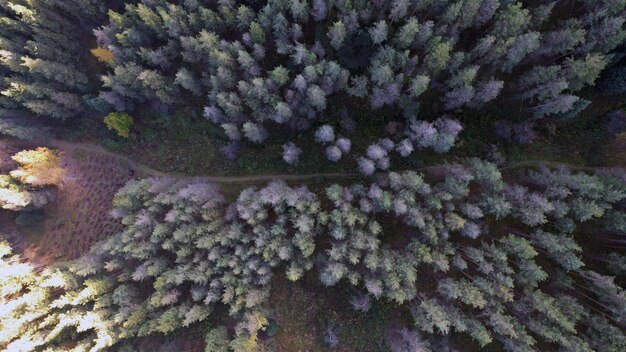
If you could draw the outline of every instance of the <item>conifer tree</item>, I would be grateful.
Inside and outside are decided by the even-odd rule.
[[[388,106],[402,111],[391,119],[411,119],[420,103],[437,111],[480,108],[506,94],[505,99],[523,101],[523,114],[527,121],[576,115],[586,104],[575,93],[595,81],[610,60],[612,51],[625,39],[624,6],[613,1],[575,1],[577,6],[562,6],[541,2],[534,3],[491,0],[411,3],[399,0],[386,7],[367,2],[339,3],[271,0],[263,6],[250,6],[246,3],[234,4],[233,10],[210,1],[186,3],[158,0],[126,7],[122,13],[110,12],[109,24],[95,31],[100,46],[113,53],[112,70],[104,79],[105,90],[101,97],[117,109],[131,109],[138,103],[157,100],[172,106],[196,104],[197,97],[207,97],[206,116],[218,124],[231,124],[240,129],[251,124],[270,131],[268,125],[276,123],[297,131],[317,126],[312,121],[329,114],[329,101],[349,100],[376,110]],[[276,54],[272,60],[264,60],[270,50]],[[441,141],[441,150],[446,150],[447,141]],[[265,138],[254,138],[257,143]]]
[[[90,90],[90,83],[86,73],[87,50],[82,46],[86,44],[80,33],[89,33],[90,28],[103,19],[106,8],[102,2],[88,0],[80,1],[35,0],[29,1],[11,0],[0,3],[0,54],[0,74],[4,77],[0,84],[0,118],[4,121],[18,117],[22,119],[34,116],[50,117],[61,120],[76,117],[85,111],[86,107],[82,96]],[[10,128],[6,133],[12,133]]]

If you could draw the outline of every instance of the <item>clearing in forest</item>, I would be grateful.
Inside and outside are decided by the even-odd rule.
[[[111,205],[114,194],[123,184],[136,175],[133,167],[119,158],[83,149],[76,149],[62,150],[62,165],[66,171],[65,177],[58,186],[57,199],[46,211],[46,218],[40,229],[39,245],[43,252],[52,252],[55,256],[69,258],[76,258],[88,251],[93,244],[114,234],[119,228],[120,224],[110,216]]]

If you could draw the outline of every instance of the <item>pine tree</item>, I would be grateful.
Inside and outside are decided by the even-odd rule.
[[[626,35],[621,5],[584,1],[576,8],[555,7],[553,3],[504,2],[495,0],[411,4],[405,1],[395,1],[385,8],[365,2],[333,4],[323,1],[271,1],[261,8],[244,4],[233,5],[232,11],[217,3],[196,2],[180,4],[165,0],[149,4],[128,5],[122,13],[110,12],[109,24],[95,31],[99,46],[113,53],[112,71],[105,76],[101,99],[119,111],[130,111],[139,103],[159,101],[174,107],[197,105],[197,96],[207,96],[206,115],[217,124],[253,124],[268,131],[273,121],[295,131],[307,129],[323,116],[334,118],[329,112],[329,102],[348,94],[356,105],[367,104],[375,110],[386,106],[402,112],[389,118],[410,120],[421,104],[433,111],[480,108],[501,96],[508,101],[524,101],[521,123],[547,118],[567,118],[581,112],[587,102],[574,94],[594,81],[607,64],[611,54]],[[35,112],[49,111],[59,117],[76,113],[75,104],[55,108],[39,103],[28,105]],[[449,149],[449,137],[438,140],[439,150]],[[270,62],[265,58],[270,50],[277,54]],[[315,25],[318,29],[316,36],[307,35]],[[12,67],[20,64],[11,58]]]
[[[300,156],[302,152],[301,148],[297,147],[294,143],[291,142],[284,145],[283,146],[283,160],[287,163],[291,165],[293,165],[297,164]]]
[[[62,120],[76,117],[85,111],[86,106],[81,96],[88,91],[89,81],[83,63],[87,60],[85,51],[82,47],[84,42],[80,34],[82,30],[102,21],[105,10],[103,4],[92,1],[77,2],[73,0],[66,2],[53,0],[27,2],[15,1],[4,2],[0,7],[0,20],[3,24],[0,33],[0,59],[1,64],[0,73],[5,77],[0,84],[0,109],[5,110],[3,118],[12,115],[49,117]]]

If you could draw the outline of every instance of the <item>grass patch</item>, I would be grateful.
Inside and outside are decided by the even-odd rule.
[[[328,162],[321,147],[313,141],[313,130],[294,136],[287,133],[276,136],[261,145],[243,142],[237,160],[231,161],[223,157],[220,148],[228,142],[220,127],[207,120],[184,112],[176,112],[172,116],[148,119],[141,119],[136,129],[142,132],[128,140],[109,135],[101,139],[105,147],[128,156],[159,171],[183,173],[189,175],[212,175],[217,176],[275,174],[299,174],[341,172],[349,172],[352,162],[348,157],[337,163]],[[297,166],[291,166],[282,161],[282,145],[289,140],[293,140],[303,150],[303,154]]]
[[[230,161],[223,157],[220,148],[227,143],[227,139],[220,127],[203,118],[200,109],[187,108],[168,113],[146,107],[138,109],[134,130],[129,139],[121,138],[106,129],[101,116],[80,120],[81,127],[75,133],[64,136],[71,139],[82,138],[89,136],[99,138],[108,149],[128,156],[159,171],[197,176],[202,175],[222,176],[276,174],[350,173],[357,172],[356,160],[373,141],[386,136],[385,127],[392,121],[401,122],[405,120],[395,110],[385,107],[372,111],[370,107],[357,101],[333,97],[329,102],[329,109],[314,125],[331,124],[339,136],[341,111],[345,106],[351,112],[358,128],[356,134],[348,136],[352,142],[352,152],[336,163],[328,161],[325,156],[325,147],[313,141],[314,127],[302,132],[295,132],[279,125],[269,126],[272,131],[271,139],[260,145],[245,141],[241,145],[238,159]],[[493,131],[493,124],[499,120],[521,121],[525,116],[519,103],[502,102],[491,104],[488,109],[456,111],[453,116],[460,119],[464,128],[455,147],[448,153],[440,154],[429,149],[417,151],[407,158],[402,158],[392,153],[392,170],[416,169],[423,166],[455,161],[469,157],[487,157],[489,146],[494,145],[510,164],[526,160],[542,160],[594,166],[608,164],[610,160],[612,146],[606,142],[610,139],[604,128],[606,114],[624,105],[625,97],[607,97],[599,96],[592,92],[582,92],[582,96],[594,102],[576,118],[565,121],[552,121],[548,118],[539,123],[540,138],[527,145],[518,145],[498,138]],[[282,161],[282,145],[290,140],[304,150],[298,166],[291,166]],[[418,119],[433,120],[440,116],[441,112],[431,112],[424,108],[424,112],[418,115]]]
[[[238,158],[233,161],[225,159],[219,149],[228,142],[220,127],[194,113],[179,111],[170,116],[155,118],[143,117],[135,129],[142,132],[127,140],[107,134],[103,141],[104,145],[110,149],[128,156],[159,171],[179,173],[196,176],[201,175],[227,176],[242,175],[310,174],[317,173],[357,173],[356,160],[375,139],[385,137],[385,126],[391,121],[384,112],[370,112],[357,119],[358,132],[350,137],[352,144],[352,152],[336,163],[328,161],[325,156],[325,147],[313,141],[314,129],[295,134],[286,130],[281,133],[274,133],[268,141],[260,145],[244,141],[241,145]],[[518,114],[517,108],[496,106],[488,110],[466,111],[459,117],[465,128],[454,148],[448,153],[437,153],[429,149],[414,152],[410,157],[403,158],[392,153],[392,170],[414,169],[424,166],[456,161],[468,157],[486,157],[489,146],[493,145],[511,163],[527,160],[542,160],[584,165],[604,165],[607,161],[606,141],[610,137],[605,133],[603,116],[609,109],[597,109],[594,102],[590,111],[578,118],[555,125],[556,133],[552,134],[547,126],[540,126],[540,137],[532,143],[524,145],[515,144],[498,138],[493,131],[493,124],[504,116],[514,116]],[[304,151],[297,166],[291,166],[282,161],[282,145],[291,140]],[[318,123],[330,123],[339,135],[338,112],[330,114]],[[613,99],[610,106],[618,106],[622,101]]]
[[[316,352],[347,351],[390,352],[387,337],[388,331],[405,318],[400,316],[402,309],[391,303],[381,300],[373,300],[371,309],[366,313],[355,312],[349,303],[350,299],[355,292],[353,288],[346,285],[330,288],[322,287],[316,275],[309,273],[304,281],[293,283],[281,277],[274,279],[271,297],[269,303],[273,317],[279,326],[275,339],[278,346],[284,351],[307,351]],[[335,349],[328,348],[323,341],[323,336],[326,326],[330,323],[334,325],[339,338],[339,346]]]

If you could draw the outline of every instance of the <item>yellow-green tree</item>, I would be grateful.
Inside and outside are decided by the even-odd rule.
[[[60,182],[64,174],[64,169],[60,166],[61,156],[59,151],[43,147],[39,147],[33,150],[24,150],[12,156],[12,159],[21,164],[21,167],[11,172],[11,176],[22,181],[24,183],[38,186],[55,185]]]
[[[108,128],[116,131],[119,135],[123,137],[128,138],[130,133],[130,129],[134,121],[133,117],[126,113],[120,112],[111,113],[104,118],[104,122]]]

